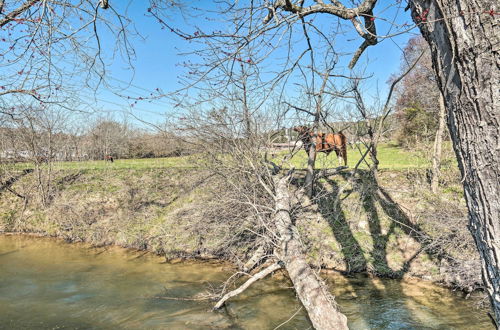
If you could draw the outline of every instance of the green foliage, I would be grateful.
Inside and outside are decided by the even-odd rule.
[[[400,122],[401,124],[397,138],[399,144],[407,147],[411,147],[422,142],[428,142],[433,140],[435,136],[438,124],[437,118],[434,112],[427,111],[418,102],[414,102],[411,106],[404,108],[400,117]]]

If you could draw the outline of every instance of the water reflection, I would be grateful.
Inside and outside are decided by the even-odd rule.
[[[203,301],[166,300],[155,297],[166,295],[176,297],[193,296],[207,289],[207,284],[223,281],[231,272],[226,266],[218,264],[196,263],[164,264],[161,258],[138,252],[133,252],[117,248],[90,248],[83,245],[71,245],[60,241],[14,236],[0,236],[0,329],[24,329],[28,328],[47,329],[59,328],[86,329],[272,329],[291,317],[300,307],[287,281],[276,278],[262,281],[240,296],[231,300],[223,311],[211,312],[212,303]],[[473,300],[464,300],[448,290],[431,285],[415,282],[373,279],[365,277],[348,278],[336,275],[328,277],[341,308],[348,318],[350,329],[485,329],[492,328],[484,310],[475,309]],[[304,311],[300,310],[294,318],[279,329],[304,329],[311,326]]]

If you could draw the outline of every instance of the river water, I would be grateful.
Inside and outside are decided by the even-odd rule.
[[[181,298],[190,297],[218,285],[232,273],[228,266],[217,264],[188,262],[176,264],[165,264],[162,258],[145,253],[113,247],[103,248],[91,248],[82,244],[68,244],[59,240],[18,236],[0,236],[0,329],[225,329],[272,329],[294,316],[289,322],[279,329],[306,329],[311,327],[307,317],[285,279],[276,277],[264,280],[256,284],[244,294],[229,301],[226,308],[217,312],[210,312],[213,302],[163,299],[167,297]],[[475,299],[462,299],[460,294],[432,285],[415,281],[385,280],[362,277],[347,278],[339,275],[326,277],[333,288],[341,309],[348,318],[350,329],[492,329],[491,324],[484,309],[477,309]]]

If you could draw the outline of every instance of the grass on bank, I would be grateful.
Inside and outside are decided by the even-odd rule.
[[[52,165],[55,170],[115,170],[128,169],[143,170],[165,168],[172,168],[187,169],[197,167],[196,162],[200,162],[200,155],[195,154],[187,156],[163,158],[131,159],[116,159],[113,163],[102,160],[54,162]],[[422,152],[411,151],[392,144],[381,144],[378,149],[379,168],[383,170],[401,170],[430,168],[431,164],[429,157],[425,157]],[[318,169],[325,168],[333,168],[338,166],[338,160],[335,153],[333,152],[327,156],[323,153],[319,153],[317,157],[316,166]],[[292,159],[289,164],[297,169],[305,168],[307,165],[307,155],[302,148]],[[353,168],[363,155],[357,149],[350,147],[348,150],[348,166]],[[28,168],[33,168],[33,163],[27,162],[6,165],[2,165],[6,168],[21,170]],[[456,160],[449,158],[449,152],[446,152],[443,163],[446,167],[456,167]],[[281,155],[285,155],[288,151],[281,151],[275,159],[278,163]],[[445,150],[451,149],[450,145],[444,145]],[[366,164],[362,163],[360,168],[367,168]],[[360,150],[364,153],[364,148]],[[367,155],[366,160],[370,160]]]

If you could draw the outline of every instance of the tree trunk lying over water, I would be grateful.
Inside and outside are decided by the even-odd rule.
[[[241,293],[255,282],[281,268],[285,268],[293,284],[298,297],[306,310],[314,328],[318,330],[329,329],[348,329],[346,316],[339,311],[333,296],[329,293],[328,288],[309,266],[301,244],[299,235],[290,215],[291,201],[289,187],[290,175],[279,177],[274,177],[276,196],[274,222],[276,229],[275,236],[279,237],[279,248],[273,252],[279,260],[249,278],[246,282],[236,289],[224,295],[213,308],[216,309],[221,308],[227,300]]]
[[[306,260],[296,228],[293,224],[290,214],[290,196],[288,186],[290,178],[286,176],[275,180],[276,194],[276,209],[275,220],[277,228],[277,234],[280,236],[281,242],[279,257],[282,260],[296,291],[298,297],[307,311],[309,317],[315,329],[348,329],[346,316],[341,313],[328,289],[317,276],[310,267]]]
[[[222,307],[227,300],[241,293],[258,280],[262,279],[273,272],[281,268],[281,266],[279,263],[275,263],[254,275],[249,278],[245,283],[238,288],[234,290],[229,292],[222,297],[213,308],[214,310]]]

